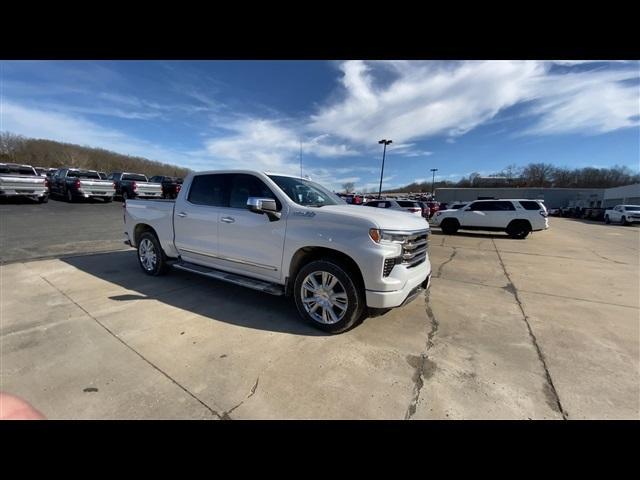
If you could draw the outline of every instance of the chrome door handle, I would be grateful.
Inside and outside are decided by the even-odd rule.
[[[221,220],[222,222],[227,223],[234,223],[235,221],[236,220],[232,217],[222,217]]]
[[[186,217],[187,215],[187,213],[185,212],[181,212],[177,214],[180,217]]]

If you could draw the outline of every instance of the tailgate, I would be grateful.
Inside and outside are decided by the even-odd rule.
[[[31,194],[36,193],[41,193],[45,188],[45,178],[36,176],[2,176],[0,179],[0,190],[5,191],[14,191],[17,193]]]
[[[80,182],[81,189],[87,194],[92,195],[113,195],[115,191],[113,184],[113,182],[104,180],[91,180],[81,179]]]
[[[144,196],[149,196],[160,197],[162,194],[162,188],[161,184],[157,183],[148,183],[136,182],[137,187],[136,191],[137,195]]]

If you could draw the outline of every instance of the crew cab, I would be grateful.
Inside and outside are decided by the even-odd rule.
[[[548,221],[546,208],[541,201],[526,199],[500,199],[498,200],[477,200],[457,210],[440,210],[436,212],[431,221],[432,225],[439,226],[444,234],[455,234],[459,229],[468,230],[505,231],[510,237],[521,239],[526,238],[530,232],[548,229]]]
[[[183,180],[182,178],[158,175],[151,177],[149,181],[153,183],[157,183],[161,184],[163,198],[176,198],[182,186]]]
[[[51,193],[57,195],[65,197],[68,202],[73,202],[77,199],[83,198],[88,199],[98,198],[107,203],[112,201],[115,193],[114,185],[112,181],[102,180],[97,171],[72,168],[59,168],[51,178]]]
[[[608,224],[613,222],[622,224],[623,225],[627,225],[635,223],[640,223],[640,205],[618,205],[611,209],[607,209],[604,214],[604,221]]]
[[[386,309],[403,306],[429,287],[431,268],[428,253],[429,226],[423,219],[404,212],[367,208],[347,204],[327,189],[307,179],[291,176],[243,170],[189,173],[176,200],[126,201],[124,211],[125,233],[129,244],[137,248],[138,263],[145,273],[152,276],[164,273],[168,266],[277,295],[293,296],[300,316],[325,332],[338,333],[349,329],[365,316],[369,308]]]
[[[149,182],[148,178],[143,174],[123,172],[113,172],[107,178],[115,183],[116,195],[120,197],[125,201],[130,198],[162,198],[162,187],[160,183],[155,183]]]
[[[25,165],[9,163],[0,163],[0,198],[17,197],[27,197],[36,200],[40,203],[47,203],[49,194],[49,187],[47,179],[37,174],[36,170],[31,165]]]

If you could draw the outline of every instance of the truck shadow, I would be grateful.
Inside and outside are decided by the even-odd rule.
[[[76,257],[63,258],[62,261],[84,272],[128,290],[122,294],[110,295],[104,297],[116,302],[131,303],[131,308],[127,315],[135,322],[135,309],[145,309],[143,300],[154,300],[190,313],[200,315],[214,321],[219,321],[247,328],[309,336],[321,336],[326,334],[307,324],[299,317],[294,303],[291,298],[275,296],[182,271],[171,269],[165,276],[151,277],[143,273],[138,264],[135,250]],[[177,311],[176,316],[183,314]]]

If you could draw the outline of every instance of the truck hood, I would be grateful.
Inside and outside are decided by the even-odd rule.
[[[394,210],[387,210],[382,208],[351,205],[329,205],[317,208],[310,208],[311,211],[319,210],[325,212],[329,212],[349,217],[362,219],[371,221],[375,225],[382,229],[397,230],[407,230],[411,231],[429,229],[429,224],[425,219],[412,214]]]

